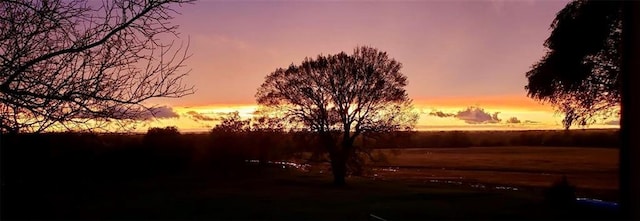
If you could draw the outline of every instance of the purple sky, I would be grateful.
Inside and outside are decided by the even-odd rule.
[[[526,83],[525,71],[544,54],[543,43],[550,33],[549,26],[555,15],[568,1],[331,1],[212,1],[202,0],[178,9],[183,15],[177,15],[174,23],[180,25],[181,39],[190,39],[192,57],[187,64],[192,70],[187,83],[196,85],[197,93],[180,99],[161,101],[173,105],[205,105],[253,103],[256,90],[267,74],[279,67],[285,67],[292,63],[299,63],[304,57],[343,51],[350,52],[358,45],[369,45],[388,52],[390,56],[403,63],[402,71],[409,79],[408,93],[414,100],[435,99],[447,97],[521,96],[526,99],[523,87]]]
[[[536,127],[561,129],[562,115],[556,114],[550,106],[541,104],[527,97],[524,88],[526,81],[525,74],[545,53],[543,43],[550,33],[550,25],[556,14],[569,1],[502,1],[498,0],[452,1],[223,1],[201,0],[176,10],[183,12],[172,21],[180,27],[182,41],[189,39],[192,56],[186,63],[192,71],[184,83],[196,86],[196,93],[179,99],[159,99],[152,102],[170,107],[182,117],[169,119],[158,124],[175,125],[186,130],[210,129],[214,122],[191,119],[194,114],[212,117],[224,112],[239,111],[242,116],[249,117],[256,108],[254,94],[267,75],[278,68],[301,62],[306,57],[314,57],[320,54],[351,53],[356,46],[372,46],[384,51],[403,64],[402,72],[410,79],[407,91],[420,115],[417,128],[498,128],[507,129]],[[438,111],[456,115],[453,117],[438,117],[431,114]],[[474,106],[472,115],[457,116]],[[522,123],[514,124],[506,121],[513,118]],[[483,120],[487,116],[497,116],[496,120]],[[469,116],[475,121],[482,122],[469,124]]]

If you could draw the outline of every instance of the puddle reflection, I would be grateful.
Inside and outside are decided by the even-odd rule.
[[[264,164],[270,165],[274,165],[281,166],[283,169],[292,168],[307,171],[311,166],[310,164],[306,164],[298,163],[287,161],[268,161]],[[260,164],[261,162],[262,161],[258,160],[252,159],[254,160],[245,160],[246,163],[253,164]]]

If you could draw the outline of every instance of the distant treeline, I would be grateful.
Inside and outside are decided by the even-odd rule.
[[[371,148],[435,148],[458,147],[510,146],[545,146],[568,147],[616,147],[620,146],[619,129],[586,129],[584,130],[541,130],[519,131],[431,131],[409,132],[401,132],[390,134],[385,134],[371,135],[371,139],[367,137],[358,139],[361,145],[364,139],[364,146]]]
[[[198,167],[226,165],[233,162],[239,162],[249,159],[257,159],[265,161],[291,158],[303,152],[322,152],[322,148],[312,132],[243,131],[237,132],[181,133],[174,127],[150,129],[147,134],[122,134],[58,133],[3,135],[0,140],[3,162],[38,162],[42,163],[54,158],[56,166],[68,164],[70,167],[93,164],[106,165],[112,161],[119,162],[106,169],[110,171],[115,167],[131,168],[126,165],[141,162],[155,170],[166,168],[171,169],[189,166]],[[573,147],[594,147],[615,148],[620,145],[619,129],[592,129],[586,130],[512,131],[432,131],[367,134],[356,139],[355,145],[369,149],[392,148],[450,148],[496,146],[540,146]],[[31,165],[23,165],[23,169]]]

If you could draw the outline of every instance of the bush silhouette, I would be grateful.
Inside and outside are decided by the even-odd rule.
[[[157,169],[170,170],[179,169],[188,166],[192,156],[192,147],[188,143],[183,140],[180,133],[176,127],[168,127],[164,128],[150,128],[143,139],[143,147],[147,153],[149,158],[150,158],[148,163]]]
[[[569,183],[566,176],[562,176],[560,180],[553,183],[551,187],[547,189],[545,195],[545,199],[550,205],[560,209],[566,208],[574,205],[576,201],[576,197],[575,192],[576,188]]]

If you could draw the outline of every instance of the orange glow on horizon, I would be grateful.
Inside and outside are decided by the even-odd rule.
[[[413,103],[416,112],[420,114],[420,118],[415,128],[417,130],[524,130],[547,129],[562,129],[561,121],[563,116],[556,114],[551,106],[541,104],[525,96],[508,96],[462,97],[448,97],[421,99],[414,99]],[[150,122],[145,126],[137,128],[140,132],[145,131],[149,127],[177,126],[181,131],[190,132],[201,132],[209,130],[219,123],[219,118],[228,113],[238,111],[241,117],[249,120],[260,106],[254,103],[226,103],[224,104],[216,104],[180,106],[174,106],[173,110],[181,117],[176,118],[160,119]],[[439,117],[428,114],[434,111],[441,111],[445,113],[455,114],[471,106],[481,107],[488,114],[499,112],[498,116],[502,121],[498,123],[491,123],[471,124],[454,117]],[[618,128],[618,125],[607,125],[603,123],[590,126],[589,128]],[[506,123],[509,118],[517,118],[521,123]]]
[[[545,111],[554,112],[553,107],[547,104],[544,104],[522,95],[503,95],[499,96],[466,97],[447,97],[425,98],[413,98],[413,103],[415,107],[429,107],[452,108],[465,108],[471,106],[477,106],[483,108],[501,109],[501,108],[537,111]],[[204,102],[200,102],[184,105],[180,105],[180,108],[193,109],[234,109],[240,107],[246,107],[257,108],[259,105],[252,101],[245,101],[247,102],[225,103],[219,103],[213,104]]]
[[[499,109],[522,110],[536,111],[555,112],[552,106],[543,104],[528,97],[515,95],[505,95],[503,96],[494,96],[472,97],[449,97],[427,98],[422,98],[414,99],[413,104],[417,107],[430,107],[453,108],[465,108],[471,106],[475,106],[483,108]]]

